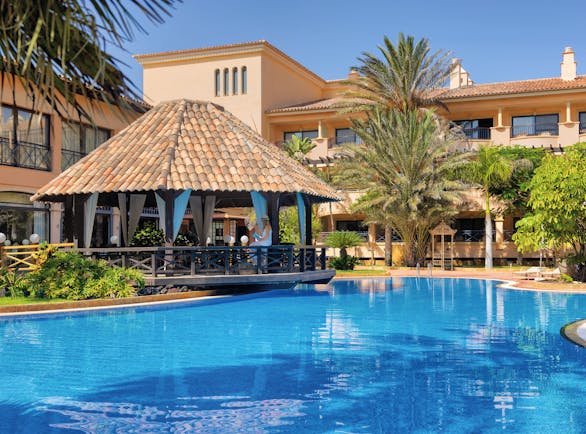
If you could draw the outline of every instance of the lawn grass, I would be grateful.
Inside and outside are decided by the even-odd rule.
[[[12,297],[8,296],[6,297],[0,297],[0,306],[33,304],[44,303],[62,302],[68,300],[58,299],[35,298],[23,297]]]

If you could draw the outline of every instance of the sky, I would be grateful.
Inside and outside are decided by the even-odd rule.
[[[586,36],[584,21],[586,14],[586,2],[571,0],[558,3],[539,0],[442,1],[424,0],[385,1],[363,0],[298,0],[294,1],[268,0],[184,0],[184,4],[178,4],[164,24],[154,24],[141,20],[149,34],[136,33],[134,41],[125,44],[125,51],[111,50],[114,55],[128,65],[122,68],[138,87],[142,89],[142,68],[130,55],[196,48],[261,40],[266,40],[326,80],[345,78],[363,52],[377,53],[385,35],[395,42],[399,32],[429,40],[432,51],[449,51],[452,57],[459,58],[475,83],[483,83],[560,76],[561,51],[567,46],[574,47],[579,74],[586,74]]]

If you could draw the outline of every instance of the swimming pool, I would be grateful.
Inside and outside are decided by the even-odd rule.
[[[0,432],[361,432],[544,432],[583,432],[586,426],[586,350],[565,341],[558,332],[562,325],[586,315],[586,296],[528,292],[498,289],[495,282],[477,280],[410,278],[342,280],[320,287],[304,286],[292,291],[275,291],[231,298],[145,308],[115,309],[102,312],[24,318],[0,319]]]

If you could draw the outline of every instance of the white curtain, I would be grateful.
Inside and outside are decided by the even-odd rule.
[[[87,199],[84,204],[84,243],[86,249],[90,247],[93,230],[94,223],[98,198],[99,193],[92,193]]]
[[[138,226],[141,214],[143,210],[146,199],[146,194],[131,194],[130,197],[129,207],[128,228],[128,244],[132,240]]]
[[[202,229],[204,236],[204,244],[206,244],[206,240],[210,232],[212,224],[216,200],[216,196],[206,196],[205,200],[203,220],[203,225]]]
[[[201,245],[205,244],[205,237],[203,233],[203,220],[202,197],[200,196],[193,196],[189,198],[189,202],[192,214],[192,217],[197,235]]]
[[[162,229],[166,239],[167,237],[165,225],[166,214],[165,203],[164,199],[157,193],[155,193],[155,196],[158,210],[159,218],[159,228]]]

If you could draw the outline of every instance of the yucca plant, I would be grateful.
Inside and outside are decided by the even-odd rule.
[[[358,246],[364,241],[357,233],[349,231],[336,231],[331,233],[326,237],[325,242],[328,247],[340,249],[340,258],[333,258],[330,262],[331,266],[336,269],[343,269],[341,270],[353,269],[359,259],[348,255],[346,248]]]

